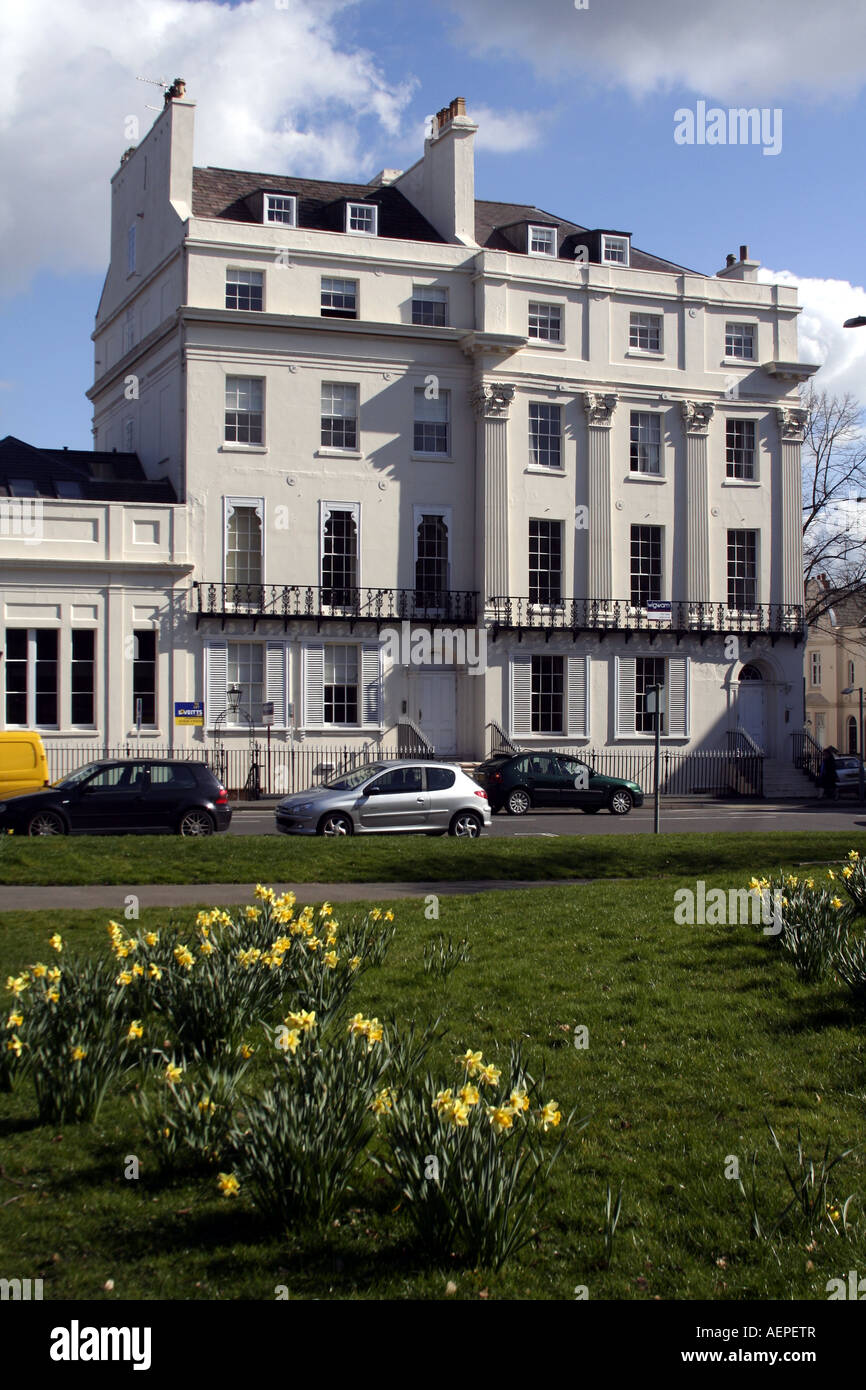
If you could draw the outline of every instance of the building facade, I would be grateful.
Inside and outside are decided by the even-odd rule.
[[[838,598],[815,622],[810,622],[805,652],[805,692],[806,730],[821,748],[832,747],[845,754],[860,753],[860,688],[866,688],[866,592],[859,591]],[[813,581],[815,592],[829,587],[826,580]]]
[[[135,453],[148,479],[171,486],[182,522],[160,524],[148,621],[158,677],[142,739],[205,750],[215,736],[242,739],[270,705],[277,748],[307,741],[375,747],[422,735],[439,755],[478,759],[493,745],[643,748],[653,737],[646,692],[665,686],[664,742],[671,749],[725,748],[733,737],[789,763],[794,729],[803,729],[803,610],[799,456],[805,421],[796,387],[816,369],[798,363],[796,290],[760,283],[746,247],[710,277],[639,250],[623,229],[588,228],[530,206],[475,200],[472,122],[461,98],[439,112],[419,163],[407,171],[385,170],[367,184],[343,184],[193,166],[194,102],[168,96],[164,110],[112,179],[111,260],[96,319],[92,399],[95,451]],[[143,630],[145,602],[124,611],[116,637],[101,632],[107,608],[86,599],[98,629],[105,701],[95,703],[93,737],[109,745],[127,737],[136,707],[114,646]],[[6,628],[35,623],[12,562],[3,565]],[[37,620],[74,630],[77,598]],[[175,723],[175,704],[201,702],[202,725]],[[58,570],[68,596],[85,580]],[[52,736],[79,737],[60,714]]]

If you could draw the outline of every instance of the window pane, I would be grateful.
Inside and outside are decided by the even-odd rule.
[[[755,479],[756,425],[754,421],[746,420],[728,420],[726,424],[726,475],[730,478]]]
[[[324,652],[324,723],[329,724],[356,724],[358,720],[358,648],[353,646],[326,646]]]
[[[57,659],[58,633],[56,629],[50,630],[36,630],[35,636],[35,718],[37,725],[58,725],[57,674]]]
[[[422,515],[417,532],[416,575],[416,604],[421,607],[438,609],[446,607],[446,592],[448,584],[448,531],[445,518],[440,515]]]
[[[665,662],[663,658],[636,658],[635,667],[635,728],[637,732],[654,732],[655,715],[646,710],[646,694],[653,686],[665,686]],[[664,713],[661,717],[661,733],[665,732],[665,718]]]
[[[296,200],[294,196],[265,195],[265,221],[268,222],[294,226],[296,221]]]
[[[73,724],[90,725],[94,723],[95,634],[93,630],[73,630],[71,635],[72,641],[71,686],[71,720]]]
[[[642,413],[632,411],[631,415],[630,432],[631,439],[630,448],[630,470],[634,471],[660,475],[660,429],[661,417],[657,414]]]
[[[645,607],[649,601],[657,601],[661,599],[662,530],[659,526],[631,526],[631,604],[637,607]]]
[[[376,231],[377,215],[377,207],[365,204],[348,204],[348,229],[352,232],[374,235]]]
[[[535,226],[529,226],[529,250],[531,254],[539,254],[552,256],[556,255],[556,232],[554,228]]]
[[[348,449],[357,449],[357,433],[358,389],[356,385],[322,382],[321,446]]]
[[[24,629],[7,629],[5,642],[6,648],[6,722],[11,725],[26,725],[28,721],[27,710],[28,666],[28,632]]]
[[[754,343],[755,325],[740,323],[728,323],[726,327],[725,342],[725,356],[747,359],[754,359]]]
[[[633,312],[630,316],[630,330],[629,343],[630,347],[648,351],[659,351],[661,347],[661,316]]]
[[[263,380],[256,378],[226,377],[225,441],[248,444],[261,444],[263,440]]]
[[[261,643],[236,643],[228,643],[227,664],[228,685],[239,685],[241,689],[240,705],[256,724],[261,723],[261,708],[264,696],[263,690],[264,670],[264,649]],[[236,723],[242,726],[247,722],[239,712]]]
[[[357,281],[323,277],[321,284],[321,312],[323,316],[344,317],[355,318],[357,313]]]
[[[548,733],[561,733],[563,729],[563,698],[564,682],[563,671],[564,661],[563,657],[533,656],[531,660],[531,727],[533,732]]]
[[[133,691],[132,720],[136,720],[137,700],[142,700],[141,723],[146,726],[156,725],[155,708],[156,680],[156,632],[152,630],[142,630],[134,632]]]
[[[554,604],[561,602],[562,522],[532,519],[529,522],[529,601],[533,603]]]
[[[323,535],[322,574],[322,604],[336,606],[352,606],[357,600],[356,588],[358,580],[358,539],[356,518],[350,510],[330,511],[325,521]]]
[[[561,306],[529,301],[528,333],[529,339],[535,339],[561,342]]]
[[[434,286],[415,286],[413,290],[412,307],[412,324],[427,326],[446,326],[448,321],[447,304],[447,291]]]
[[[561,406],[530,402],[529,406],[530,462],[537,466],[561,468]]]
[[[228,269],[226,280],[226,298],[225,307],[229,309],[252,310],[261,311],[263,307],[263,272]]]
[[[229,501],[228,506],[226,545],[226,583],[234,585],[260,585],[262,581],[262,520],[258,507],[237,505]]]
[[[729,530],[727,534],[728,606],[737,611],[751,611],[756,607],[757,587],[756,552],[757,548],[757,535],[756,531],[738,530]]]
[[[425,388],[415,388],[414,395],[415,410],[414,421],[414,452],[448,454],[449,444],[450,391],[440,391],[437,398],[428,398]]]

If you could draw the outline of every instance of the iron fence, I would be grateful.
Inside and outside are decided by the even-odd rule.
[[[662,795],[752,796],[763,796],[763,757],[760,753],[738,750],[663,750],[661,754],[660,787]],[[591,765],[600,773],[634,782],[649,796],[653,790],[654,749],[613,748],[599,749],[581,748],[558,749]],[[518,752],[531,752],[495,736],[502,733],[497,726],[491,726],[488,757],[499,752],[508,757]]]

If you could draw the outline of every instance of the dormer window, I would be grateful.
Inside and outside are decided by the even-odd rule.
[[[528,255],[555,257],[557,253],[557,236],[555,227],[536,225],[530,224],[528,228]]]
[[[611,264],[629,266],[629,241],[627,237],[602,234],[601,256],[602,262]]]
[[[349,202],[346,209],[346,232],[351,234],[371,236],[377,236],[377,218],[378,208],[376,204]]]
[[[297,197],[293,195],[281,195],[266,193],[264,197],[263,210],[263,223],[279,224],[293,227],[297,226]]]

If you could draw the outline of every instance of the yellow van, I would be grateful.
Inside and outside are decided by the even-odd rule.
[[[39,733],[27,730],[0,732],[0,800],[21,793],[36,791],[49,784],[49,773],[45,750]]]

